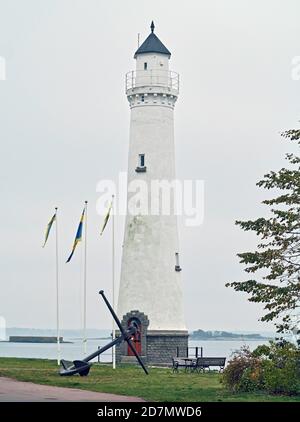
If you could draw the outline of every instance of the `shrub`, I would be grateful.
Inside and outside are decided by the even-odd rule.
[[[282,340],[278,342],[272,342],[268,345],[263,345],[258,347],[252,352],[247,348],[243,347],[240,351],[235,352],[224,371],[223,378],[224,385],[232,391],[246,391],[264,390],[271,393],[296,394],[300,393],[300,350],[294,345],[288,342]]]
[[[223,375],[223,382],[230,390],[235,391],[251,391],[255,390],[259,388],[262,382],[262,378],[261,374],[262,370],[262,364],[261,359],[253,356],[252,355],[248,347],[243,347],[234,353],[232,358],[225,369]]]
[[[264,377],[266,390],[273,393],[296,394],[300,393],[300,350],[294,345],[285,341],[276,342],[271,342],[270,344],[268,358],[265,363]]]

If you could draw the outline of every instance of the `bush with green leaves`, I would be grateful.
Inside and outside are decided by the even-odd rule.
[[[284,340],[276,342],[270,342],[270,346],[260,346],[254,350],[253,355],[264,359],[264,368],[263,372],[264,374],[264,384],[266,390],[272,393],[297,394],[300,393],[300,350],[293,344]]]
[[[276,342],[270,342],[269,345],[262,345],[258,347],[252,352],[246,347],[241,348],[241,350],[235,352],[224,371],[223,376],[223,384],[232,391],[265,391],[276,394],[300,394],[300,350],[293,344],[283,340]]]
[[[262,379],[262,359],[259,357],[253,356],[248,347],[244,346],[241,349],[236,351],[226,367],[223,373],[223,383],[232,391],[252,391],[256,390],[261,389]]]

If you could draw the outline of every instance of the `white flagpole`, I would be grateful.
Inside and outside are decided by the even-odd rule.
[[[88,201],[85,201],[85,239],[84,244],[85,242],[84,253],[84,284],[83,289],[84,287],[83,298],[83,343],[84,355],[88,354],[87,353],[87,348],[86,327],[86,304],[87,274],[87,213]]]
[[[112,217],[112,306],[115,311],[115,241],[114,237],[115,237],[114,233],[115,229],[114,224],[114,195],[112,195],[112,205],[111,209]],[[112,351],[112,359],[113,369],[116,369],[116,355],[115,346],[113,346]],[[116,339],[115,338],[115,322],[113,318],[112,327],[112,340]]]
[[[59,366],[60,362],[60,334],[59,313],[59,281],[58,260],[58,213],[58,209],[59,208],[55,207],[55,212],[56,216],[55,220],[56,228],[56,248],[55,246],[56,252],[56,313],[57,333],[57,363]]]

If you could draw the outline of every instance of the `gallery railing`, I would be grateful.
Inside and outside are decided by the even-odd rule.
[[[167,88],[174,93],[177,94],[179,93],[179,74],[173,71],[158,70],[155,69],[151,70],[131,71],[126,74],[125,85],[126,93],[134,88],[147,87],[162,87]]]

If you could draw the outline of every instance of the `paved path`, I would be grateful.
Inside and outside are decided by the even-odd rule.
[[[45,402],[66,401],[85,401],[108,402],[143,402],[144,400],[139,398],[105,393],[100,393],[77,389],[49,386],[36,384],[29,382],[23,382],[4,377],[0,377],[0,402],[24,402],[41,401]]]

